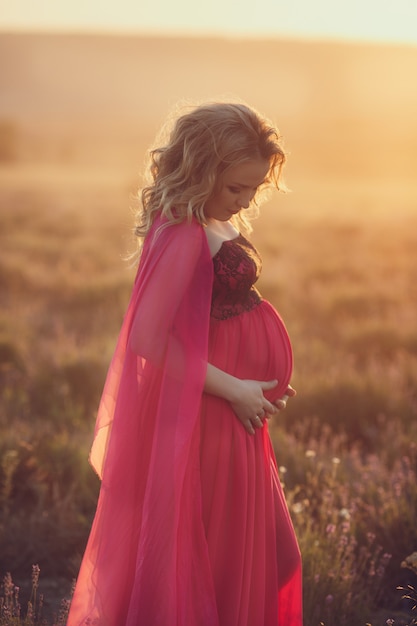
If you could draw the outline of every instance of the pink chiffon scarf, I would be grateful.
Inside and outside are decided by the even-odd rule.
[[[216,602],[201,512],[201,487],[199,469],[199,412],[206,371],[210,304],[213,268],[204,229],[196,222],[168,225],[157,219],[146,239],[131,298],[106,380],[98,414],[90,461],[102,480],[97,510],[79,574],[67,625],[128,626],[188,626],[197,625],[218,626]]]

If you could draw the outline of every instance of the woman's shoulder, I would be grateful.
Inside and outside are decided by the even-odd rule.
[[[194,235],[198,237],[203,235],[204,229],[202,225],[194,218],[190,220],[186,219],[178,220],[171,220],[162,215],[158,215],[155,219],[146,237],[151,241],[155,241],[158,239],[166,240],[173,239],[180,237],[186,237]]]
[[[206,257],[210,258],[210,254],[204,227],[194,218],[190,220],[170,221],[162,216],[158,216],[153,223],[151,228],[146,237],[144,249],[147,253],[153,255],[170,254],[174,257],[180,255],[183,257],[190,257],[199,255],[203,258]]]

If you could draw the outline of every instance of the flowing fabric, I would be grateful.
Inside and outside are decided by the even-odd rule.
[[[135,284],[103,392],[90,460],[102,480],[97,510],[77,582],[67,625],[128,626],[301,626],[301,567],[298,547],[278,477],[276,464],[266,424],[251,437],[245,430],[226,401],[203,392],[207,361],[238,377],[265,380],[276,378],[281,382],[268,396],[272,400],[284,394],[292,372],[292,353],[285,327],[275,310],[251,287],[260,271],[247,240],[226,242],[212,261],[204,230],[197,222],[165,225],[158,219],[146,239]]]
[[[91,461],[102,480],[98,506],[72,601],[68,625],[95,624],[99,626],[162,626],[219,625],[201,513],[201,493],[198,458],[199,442],[199,412],[207,362],[207,343],[212,277],[212,265],[204,230],[196,223],[161,227],[159,220],[147,237],[136,281],[106,382],[98,415]]]

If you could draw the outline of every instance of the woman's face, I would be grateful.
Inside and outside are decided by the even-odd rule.
[[[221,221],[228,221],[241,210],[249,207],[250,203],[259,187],[264,183],[270,168],[269,161],[262,159],[256,159],[244,162],[227,170],[219,181],[213,194],[206,203],[204,210],[205,215],[207,219],[213,219]]]

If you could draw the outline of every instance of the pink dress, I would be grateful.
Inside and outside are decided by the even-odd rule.
[[[208,544],[221,626],[295,626],[301,624],[301,577],[300,554],[278,476],[276,464],[266,423],[251,436],[236,417],[228,402],[204,393],[201,414],[201,472],[204,522]],[[266,394],[270,400],[280,398],[286,391],[292,372],[292,351],[284,324],[272,306],[260,297],[253,285],[260,272],[260,260],[255,248],[240,235],[237,239],[224,242],[214,258],[214,281],[210,322],[208,362],[241,379],[271,380],[278,379],[278,386]]]
[[[90,459],[102,482],[97,509],[77,581],[67,626],[302,626],[300,555],[278,478],[275,461],[266,425],[253,436],[246,432],[226,401],[203,393],[207,361],[239,377],[281,381],[270,396],[272,400],[284,394],[291,374],[292,358],[287,333],[276,311],[252,288],[260,268],[255,250],[242,237],[226,243],[212,260],[203,227],[194,220],[170,226],[158,218],[146,239],[135,283],[103,391]]]

